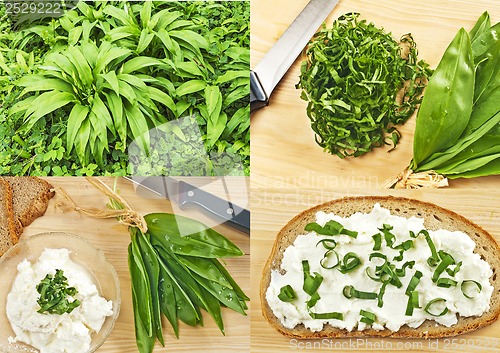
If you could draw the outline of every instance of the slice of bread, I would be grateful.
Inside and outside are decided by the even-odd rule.
[[[309,209],[301,213],[288,222],[279,232],[276,239],[271,253],[264,268],[260,291],[263,315],[275,329],[287,336],[301,339],[322,338],[355,337],[431,338],[453,336],[472,331],[490,324],[500,316],[500,276],[496,274],[500,269],[500,248],[491,235],[475,224],[461,216],[453,212],[433,204],[407,198],[368,196],[366,197],[351,197],[335,200]],[[304,228],[307,224],[316,220],[315,215],[318,211],[331,212],[342,217],[347,217],[357,212],[369,213],[376,203],[390,210],[391,214],[408,218],[412,216],[423,218],[425,227],[430,230],[445,229],[452,231],[459,230],[470,236],[476,243],[475,252],[492,267],[493,273],[490,281],[494,289],[490,304],[490,309],[479,317],[460,317],[457,324],[447,327],[438,324],[434,321],[427,320],[417,328],[411,328],[406,325],[396,332],[387,329],[379,331],[371,329],[349,331],[325,325],[322,331],[314,332],[306,328],[301,324],[292,329],[285,328],[273,313],[267,302],[265,295],[270,283],[272,270],[279,270],[285,249],[292,245],[297,236],[305,233]]]
[[[26,227],[32,223],[37,218],[43,215],[46,211],[49,201],[54,195],[53,187],[49,183],[42,179],[34,177],[4,177],[11,187],[13,196],[13,208],[15,217],[22,227]]]
[[[11,247],[16,243],[22,231],[20,223],[15,221],[13,206],[13,195],[12,190],[8,182],[4,179],[0,177],[0,256],[2,255]]]

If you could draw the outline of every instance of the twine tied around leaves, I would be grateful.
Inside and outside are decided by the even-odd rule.
[[[433,170],[415,173],[412,169],[407,168],[397,176],[390,179],[385,182],[382,186],[382,188],[387,189],[391,188],[400,189],[408,189],[431,188],[435,188],[444,187],[448,186],[448,179],[444,176],[437,173]]]
[[[136,212],[116,191],[112,189],[99,179],[87,177],[88,182],[92,184],[97,189],[110,198],[111,206],[116,208],[101,209],[95,208],[85,208],[79,207],[67,193],[61,188],[57,188],[55,191],[66,199],[74,210],[78,212],[94,218],[106,219],[109,218],[118,218],[120,223],[132,227],[136,227],[143,233],[147,232],[147,224],[143,216]],[[62,206],[62,202],[55,205],[58,207]]]

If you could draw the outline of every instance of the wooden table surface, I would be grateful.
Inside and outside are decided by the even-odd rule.
[[[95,246],[103,251],[117,272],[120,280],[122,301],[120,314],[113,331],[98,353],[114,353],[137,352],[134,330],[129,271],[127,261],[127,247],[130,241],[130,236],[125,226],[118,223],[117,219],[94,219],[71,210],[67,201],[61,195],[57,194],[50,202],[46,214],[38,219],[24,230],[23,237],[49,231],[64,231],[85,237]],[[223,317],[226,329],[226,336],[222,335],[207,312],[202,312],[205,326],[194,328],[180,323],[180,340],[176,339],[170,327],[164,329],[166,348],[162,348],[157,342],[154,352],[217,352],[224,350],[235,352],[249,352],[249,317],[224,308]],[[74,201],[80,207],[90,207],[105,208],[108,199],[90,184],[86,179],[77,177],[63,178],[45,178],[56,188],[62,188]],[[249,236],[224,225],[219,225],[214,228],[227,237],[243,250],[246,255],[238,258],[225,260],[229,271],[247,294],[250,292],[249,265],[250,261],[249,250]],[[172,206],[168,200],[150,197],[136,193],[132,183],[124,179],[118,179],[118,186],[120,193],[131,205],[134,209],[143,215],[154,212],[172,212]],[[246,207],[248,178],[225,178],[230,188],[240,190],[238,195],[233,195],[236,202]],[[208,217],[195,210],[189,210],[181,214],[208,224],[211,222]],[[204,189],[219,194],[216,184],[209,184]],[[109,186],[113,186],[114,178],[102,178]],[[168,323],[164,318],[164,326],[167,327]],[[199,183],[199,179],[193,183]]]
[[[388,148],[380,148],[359,158],[342,160],[325,152],[315,142],[309,119],[306,114],[306,102],[300,99],[300,91],[294,87],[298,82],[302,58],[298,58],[272,94],[269,106],[253,113],[251,117],[252,143],[252,184],[257,186],[342,187],[379,188],[384,181],[398,174],[407,167],[412,157],[413,132],[415,127],[415,116],[403,126],[398,127],[403,136],[397,149],[387,155]],[[325,22],[331,27],[332,22],[342,14],[353,11],[361,13],[362,17],[392,33],[394,38],[399,39],[402,35],[410,32],[416,41],[420,58],[426,60],[432,68],[436,67],[443,53],[461,26],[470,30],[478,18],[485,10],[489,11],[493,23],[500,21],[500,1],[494,0],[340,0]],[[287,28],[308,2],[308,0],[251,0],[251,67],[253,68]],[[452,187],[475,187],[498,186],[499,177],[485,177],[468,180],[457,180],[449,182]]]
[[[500,320],[489,326],[471,333],[452,338],[433,340],[407,340],[383,338],[357,339],[309,340],[299,341],[288,338],[277,332],[262,316],[259,290],[263,267],[269,255],[277,233],[289,220],[302,211],[318,204],[345,196],[388,195],[408,197],[434,203],[458,213],[479,225],[493,236],[500,243],[500,210],[497,206],[500,201],[500,191],[491,189],[487,190],[470,189],[457,191],[452,189],[438,190],[360,190],[348,191],[312,188],[252,188],[252,197],[251,284],[252,288],[251,331],[251,353],[290,352],[309,347],[315,350],[347,352],[351,351],[382,352],[404,350],[419,352],[500,352]]]

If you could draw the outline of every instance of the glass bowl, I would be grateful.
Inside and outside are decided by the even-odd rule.
[[[0,352],[9,353],[17,352],[38,353],[38,350],[21,342],[9,343],[9,337],[16,337],[7,316],[6,309],[7,296],[11,290],[13,282],[18,273],[17,265],[26,258],[33,263],[37,261],[41,253],[47,248],[58,249],[65,248],[70,250],[70,256],[72,260],[86,268],[92,276],[100,295],[113,302],[113,315],[107,317],[99,333],[94,333],[91,338],[90,353],[95,352],[104,342],[111,332],[119,313],[121,301],[119,280],[114,267],[107,261],[103,252],[97,249],[89,242],[82,237],[71,234],[59,232],[51,232],[34,235],[17,244],[0,257],[0,276],[1,280],[0,291]]]

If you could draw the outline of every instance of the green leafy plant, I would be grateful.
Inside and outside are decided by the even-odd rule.
[[[127,162],[151,151],[152,143],[148,131],[155,128],[163,131],[163,123],[189,116],[195,117],[201,131],[201,139],[209,158],[218,153],[237,154],[242,162],[244,173],[249,173],[249,15],[249,2],[179,2],[161,1],[149,2],[100,1],[91,3],[80,1],[75,9],[58,18],[46,19],[13,30],[6,17],[5,31],[0,36],[0,52],[4,57],[4,66],[0,58],[0,90],[3,100],[0,110],[0,121],[7,136],[0,144],[0,152],[8,157],[0,161],[0,172],[45,175],[117,174],[154,173],[171,174],[177,171],[161,164],[172,145],[158,152],[157,165],[149,168],[144,164],[138,166]],[[54,137],[63,140],[64,157],[54,166],[45,154]],[[35,139],[37,149],[30,145],[20,146],[12,139],[15,135],[26,141]],[[125,150],[134,140],[140,150]],[[15,58],[23,58],[30,70],[24,70],[22,61]],[[205,175],[217,172],[209,165]],[[8,67],[11,72],[3,73],[3,66]]]

